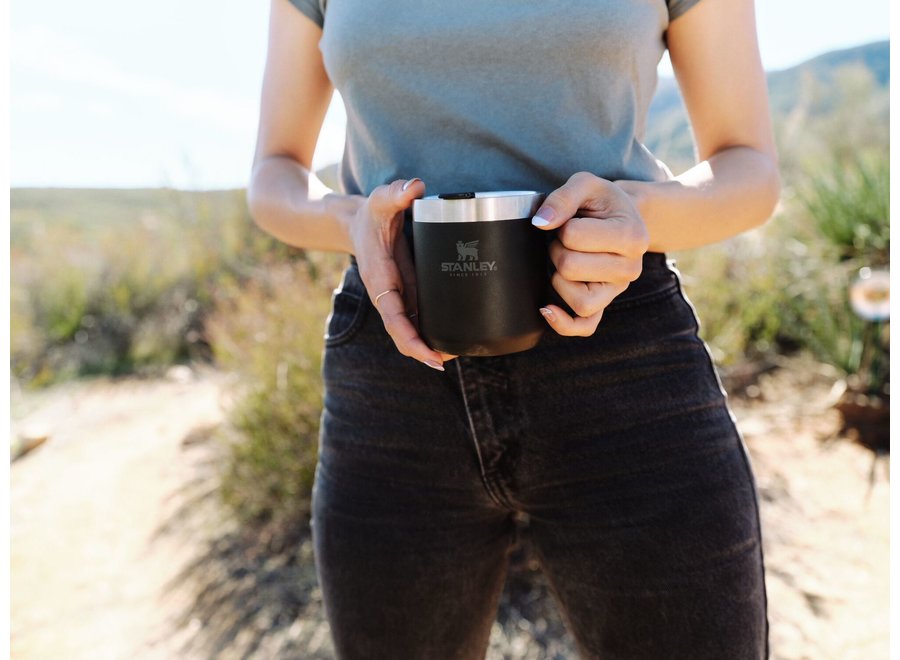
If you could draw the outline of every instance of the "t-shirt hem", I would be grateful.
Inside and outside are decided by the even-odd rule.
[[[674,0],[669,6],[669,23],[682,15],[699,2],[701,0]]]
[[[313,21],[317,25],[322,28],[324,24],[324,17],[320,9],[316,0],[289,0],[291,4],[295,7],[302,13]]]

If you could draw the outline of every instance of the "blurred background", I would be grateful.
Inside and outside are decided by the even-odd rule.
[[[11,7],[11,292],[11,648],[15,658],[333,658],[309,543],[308,515],[321,403],[320,362],[324,324],[345,257],[285,247],[257,229],[247,213],[244,190],[252,161],[268,14],[265,3],[158,2],[135,5],[105,1],[26,3]],[[817,3],[814,16],[801,0],[757,0],[758,27],[782,167],[783,195],[776,215],[767,225],[717,245],[673,255],[751,452],[761,497],[773,658],[886,658],[888,654],[889,269],[889,57],[887,0]],[[525,522],[487,654],[489,658],[574,658],[574,649],[528,546]],[[663,60],[645,144],[677,174],[694,163],[691,136],[670,66]],[[342,154],[345,113],[335,94],[312,165],[331,186]]]

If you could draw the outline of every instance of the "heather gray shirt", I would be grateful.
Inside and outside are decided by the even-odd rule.
[[[377,186],[399,178],[421,177],[430,195],[443,192],[529,189],[547,192],[560,186],[573,173],[584,170],[608,179],[663,180],[672,175],[642,144],[647,113],[657,82],[657,66],[664,52],[666,26],[699,0],[574,0],[567,2],[453,0],[290,0],[303,13],[324,29],[319,46],[328,75],[343,99],[347,113],[346,145],[340,169],[341,192],[367,195]]]

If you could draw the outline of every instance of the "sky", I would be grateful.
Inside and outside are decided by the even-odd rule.
[[[82,0],[78,2],[14,0],[11,6],[10,39],[10,182],[12,186],[233,188],[246,186],[256,137],[257,107],[266,47],[268,3],[262,0],[157,0],[152,3],[125,3],[120,0]],[[835,0],[755,0],[762,61],[767,70],[784,69],[823,52],[889,38],[889,0],[855,0],[851,5]],[[313,165],[318,167],[341,159],[345,114],[337,94],[325,120]],[[664,59],[659,74],[672,75]]]

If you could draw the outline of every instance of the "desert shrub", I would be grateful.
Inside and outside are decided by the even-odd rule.
[[[790,320],[790,326],[796,341],[819,359],[846,373],[852,373],[858,369],[862,352],[861,339],[865,331],[865,322],[852,312],[848,300],[848,288],[857,269],[851,265],[822,267],[812,259],[806,258],[805,278],[792,287],[793,296],[784,313]]]
[[[14,245],[11,254],[11,366],[13,374],[24,383],[34,386],[83,375],[155,372],[177,362],[210,359],[210,350],[202,335],[203,321],[213,306],[213,293],[220,282],[242,282],[254,278],[263,259],[305,259],[303,252],[279,242],[258,229],[248,215],[242,190],[212,194],[157,190],[152,198],[144,191],[132,191],[141,203],[136,209],[128,205],[130,198],[123,192],[117,204],[103,205],[106,197],[117,197],[113,190],[99,193],[60,191],[25,191],[16,193],[27,198],[13,208]]]
[[[322,405],[321,360],[323,331],[341,261],[338,255],[319,255],[302,262],[272,264],[247,283],[219,287],[215,312],[207,319],[206,331],[217,365],[234,374],[236,381],[229,427],[223,436],[228,450],[223,475],[222,496],[242,521],[255,524],[273,522],[284,531],[305,523],[316,461],[319,421]]]
[[[784,317],[781,312],[790,294],[784,288],[785,274],[796,252],[805,248],[790,237],[785,219],[779,215],[764,226],[714,245],[672,254],[681,273],[685,291],[696,308],[701,325],[701,335],[708,344],[717,362],[723,365],[730,365],[756,355],[777,349],[785,339]]]
[[[835,112],[821,117],[802,115],[807,130],[789,136],[781,129],[779,148],[787,168],[783,175],[784,189],[778,214],[764,226],[715,245],[674,254],[684,275],[685,289],[697,308],[703,334],[719,363],[730,364],[765,351],[809,350],[819,359],[851,374],[859,367],[866,335],[876,333],[851,311],[847,290],[861,268],[886,266],[889,262],[889,163],[886,145],[886,122],[881,121],[881,97],[854,93],[872,87],[867,75],[850,69],[838,73],[841,93],[837,95]],[[887,351],[887,345],[881,341],[879,351]],[[787,118],[800,126],[798,117]]]
[[[800,201],[819,233],[827,242],[824,257],[835,256],[838,260],[861,259],[874,266],[887,264],[889,260],[889,160],[886,151],[869,157],[855,157],[845,163],[835,160],[823,172],[810,174],[800,192]]]
[[[887,153],[870,153],[866,157],[850,159],[837,155],[786,188],[781,210],[767,225],[721,243],[675,255],[684,274],[685,289],[697,308],[701,321],[701,332],[720,364],[730,364],[767,351],[809,350],[815,357],[850,375],[860,369],[866,355],[877,364],[886,364],[888,347],[878,330],[855,315],[849,306],[849,287],[862,269],[883,266],[889,263],[888,178]]]
[[[890,238],[889,215],[889,168],[887,151],[873,156],[832,162],[820,173],[810,176],[798,193],[797,204],[805,215],[809,248],[795,264],[796,274],[792,278],[794,292],[785,311],[797,341],[808,348],[819,358],[852,375],[867,366],[863,361],[887,366],[889,348],[878,325],[861,319],[853,312],[849,303],[849,287],[863,270],[889,265]],[[887,371],[876,373],[867,387],[875,391],[881,390],[887,378]]]

